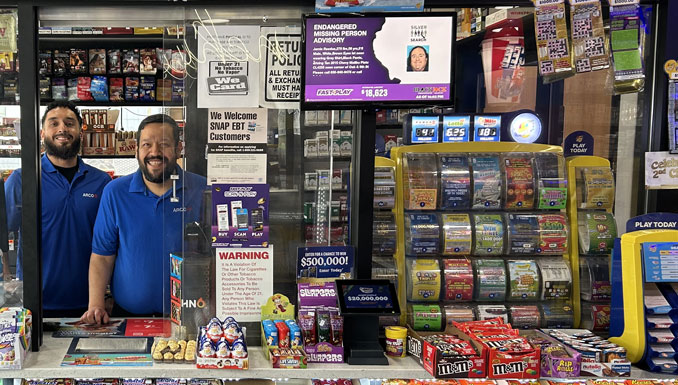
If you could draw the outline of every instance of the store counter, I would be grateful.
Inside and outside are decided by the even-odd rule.
[[[283,379],[340,378],[358,379],[363,378],[394,379],[431,378],[430,374],[425,371],[413,357],[398,359],[389,358],[389,366],[351,366],[347,364],[319,364],[311,363],[307,369],[272,369],[260,346],[249,348],[250,370],[215,370],[197,369],[194,365],[184,364],[164,364],[160,363],[147,367],[112,367],[96,366],[62,367],[61,362],[71,342],[71,338],[55,338],[45,335],[40,352],[31,352],[22,370],[0,370],[0,378],[170,378],[222,378]],[[675,378],[676,374],[667,374],[651,373],[634,367],[630,378],[639,379],[664,379]]]
[[[217,370],[197,369],[194,364],[166,364],[160,363],[145,367],[115,367],[93,366],[66,367],[60,366],[72,339],[68,338],[54,338],[45,334],[40,352],[30,352],[22,370],[0,370],[0,378],[7,378],[137,378],[141,377],[150,378],[243,378],[265,379],[296,378],[303,379],[324,378],[433,378],[411,357],[396,359],[389,358],[389,366],[350,366],[346,364],[320,364],[310,363],[308,369],[272,369],[261,347],[249,347],[250,370]]]

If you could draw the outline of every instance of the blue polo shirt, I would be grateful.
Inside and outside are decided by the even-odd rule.
[[[93,229],[103,189],[112,180],[107,173],[86,164],[78,156],[78,170],[70,183],[54,166],[44,153],[41,158],[42,228],[42,268],[43,308],[48,310],[87,309],[88,301],[88,273]],[[21,181],[22,169],[17,169],[10,176],[5,185],[6,203],[9,230],[18,232],[17,277],[23,280],[21,237],[22,186]]]
[[[183,170],[177,166],[177,172],[180,178],[176,183],[178,202],[171,202],[172,188],[160,198],[146,188],[140,169],[130,175],[116,179],[105,187],[94,230],[92,245],[92,252],[105,256],[116,255],[115,265],[111,281],[111,290],[116,303],[129,312],[137,314],[163,313],[163,297],[166,305],[165,312],[169,312],[169,253],[182,251],[183,231],[185,223],[199,220],[201,211],[202,195],[206,187],[206,178]]]

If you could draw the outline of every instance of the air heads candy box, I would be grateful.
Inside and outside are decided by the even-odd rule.
[[[454,327],[448,327],[445,334],[438,332],[417,332],[408,327],[407,348],[409,354],[416,357],[427,372],[437,378],[486,378],[486,363],[479,353],[483,349],[481,345]]]

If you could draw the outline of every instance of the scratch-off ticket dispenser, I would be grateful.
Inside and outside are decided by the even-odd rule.
[[[638,216],[627,221],[626,233],[616,239],[612,259],[611,279],[612,285],[612,299],[610,341],[626,348],[628,360],[634,363],[643,363],[653,372],[678,373],[678,274],[678,214],[655,213]]]

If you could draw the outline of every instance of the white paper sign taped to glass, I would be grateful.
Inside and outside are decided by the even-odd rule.
[[[207,175],[208,185],[215,183],[266,183],[267,173],[267,163],[266,144],[208,144],[208,153],[207,158],[208,164]]]
[[[266,148],[268,123],[266,110],[261,108],[241,108],[239,109],[210,109],[208,116],[208,141],[207,152],[208,168],[207,173],[208,184],[217,183],[266,183],[267,162]]]
[[[240,322],[259,322],[261,318],[261,306],[273,293],[273,246],[271,245],[265,248],[216,249],[216,317],[222,319],[228,316],[234,317]]]
[[[197,78],[198,108],[204,108],[229,106],[234,107],[257,107],[259,100],[259,62],[261,58],[259,43],[259,26],[213,26],[205,27],[199,26],[197,30],[198,38]]]
[[[277,108],[298,109],[301,91],[301,29],[296,27],[282,27],[280,28],[261,28],[261,34],[265,39],[260,40],[267,42],[268,47],[265,51],[265,65],[260,66],[261,72],[260,77],[262,84],[260,88],[264,92],[260,94],[260,105],[269,108]]]
[[[210,109],[208,117],[208,143],[267,143],[267,114],[266,109],[260,108],[241,108],[239,109]]]

